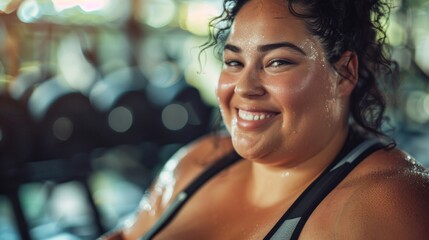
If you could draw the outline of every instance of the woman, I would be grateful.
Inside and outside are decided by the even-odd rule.
[[[408,155],[382,139],[388,139],[379,131],[385,105],[376,81],[391,64],[382,51],[384,40],[380,21],[386,13],[386,4],[375,0],[310,1],[258,0],[225,0],[223,14],[213,22],[212,45],[220,47],[224,63],[216,93],[228,136],[209,136],[198,140],[175,155],[167,164],[154,185],[144,199],[135,221],[109,239],[161,239],[409,239],[427,239],[429,235],[429,174]],[[234,149],[239,155],[231,154]]]

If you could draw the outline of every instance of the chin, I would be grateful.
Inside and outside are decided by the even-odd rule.
[[[233,145],[238,154],[244,158],[249,160],[253,160],[257,162],[263,162],[269,156],[272,151],[272,145],[268,144],[266,144],[256,141],[247,141],[243,138],[239,139],[241,140],[234,141],[234,138],[233,141]]]

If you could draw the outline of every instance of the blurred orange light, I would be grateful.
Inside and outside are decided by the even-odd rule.
[[[208,24],[211,19],[220,14],[221,10],[221,5],[216,2],[193,2],[185,3],[181,22],[181,27],[190,32],[196,35],[202,36],[206,36],[208,33]]]
[[[1,1],[0,2],[0,13],[3,12],[8,14],[14,11],[15,10],[15,6],[11,6],[13,1],[14,0],[3,0]]]

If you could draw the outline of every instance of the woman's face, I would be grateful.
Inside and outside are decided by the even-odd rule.
[[[318,39],[308,33],[304,22],[290,14],[283,0],[259,1],[253,0],[243,6],[236,17],[224,49],[224,63],[216,91],[224,121],[232,137],[233,144],[238,153],[245,158],[274,165],[294,164],[293,159],[308,159],[314,156],[324,148],[347,124],[343,97],[339,96],[338,85],[340,78],[325,57],[325,53]]]

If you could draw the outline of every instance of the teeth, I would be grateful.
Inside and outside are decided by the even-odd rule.
[[[262,113],[250,112],[242,110],[239,110],[238,113],[239,117],[245,120],[251,121],[255,121],[262,120],[273,117],[275,115],[272,113]]]

